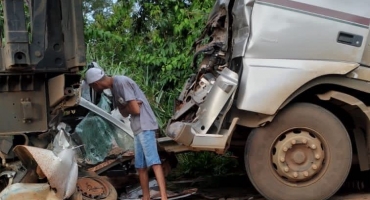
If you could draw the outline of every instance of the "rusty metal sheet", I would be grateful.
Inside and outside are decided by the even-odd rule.
[[[75,154],[73,149],[64,149],[56,155],[50,150],[27,146],[19,145],[14,148],[14,151],[25,165],[29,165],[34,161],[37,163],[43,173],[47,178],[49,182],[51,187],[56,189],[56,196],[60,199],[68,198],[74,193],[77,181],[78,173],[78,168],[77,164],[75,160]]]
[[[107,166],[110,166],[111,164],[116,162],[116,159],[111,159],[109,160],[108,160],[95,166],[88,169],[88,171],[95,172]]]

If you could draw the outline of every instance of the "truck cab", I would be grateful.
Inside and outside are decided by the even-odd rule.
[[[369,170],[370,136],[369,122],[370,76],[370,8],[367,0],[349,1],[317,0],[217,0],[210,14],[202,35],[194,44],[193,74],[186,81],[182,91],[176,101],[175,109],[166,129],[167,138],[160,138],[159,142],[168,152],[210,151],[222,154],[230,150],[244,161],[245,168],[250,180],[258,191],[268,199],[328,199],[340,188],[347,177],[352,165],[356,163],[362,171]]]

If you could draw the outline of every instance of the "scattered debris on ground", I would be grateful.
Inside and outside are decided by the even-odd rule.
[[[196,194],[197,190],[196,188],[190,188],[192,189],[181,190],[183,191],[177,192],[167,190],[167,196],[169,200],[182,199],[190,196]],[[121,200],[126,200],[139,199],[141,198],[143,193],[142,192],[140,185],[136,186],[128,189],[127,193],[123,193],[119,198]],[[151,179],[149,182],[150,196],[151,199],[161,199],[160,197],[160,193],[157,181],[155,179]]]

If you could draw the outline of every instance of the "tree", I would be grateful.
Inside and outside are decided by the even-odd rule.
[[[100,15],[109,16],[109,13],[110,15],[112,11],[111,8],[113,5],[113,0],[85,0],[83,1],[84,11],[84,15],[87,21],[88,22],[92,22],[95,16]]]
[[[135,79],[143,89],[148,96],[155,110],[161,126],[164,126],[172,111],[173,100],[179,93],[181,87],[193,70],[190,67],[193,56],[189,54],[192,44],[200,35],[214,1],[207,0],[126,0],[125,1],[119,0],[112,5],[112,11],[109,15],[102,13],[94,15],[94,22],[86,26],[86,37],[88,42],[90,59],[101,61],[103,66],[112,73],[127,74]]]

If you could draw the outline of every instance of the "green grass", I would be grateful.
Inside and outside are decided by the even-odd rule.
[[[193,178],[219,176],[229,175],[231,174],[238,173],[240,168],[239,167],[238,161],[234,158],[230,152],[228,152],[224,155],[219,155],[212,152],[190,152],[177,155],[178,163],[177,169],[173,173],[170,179],[187,178]]]

